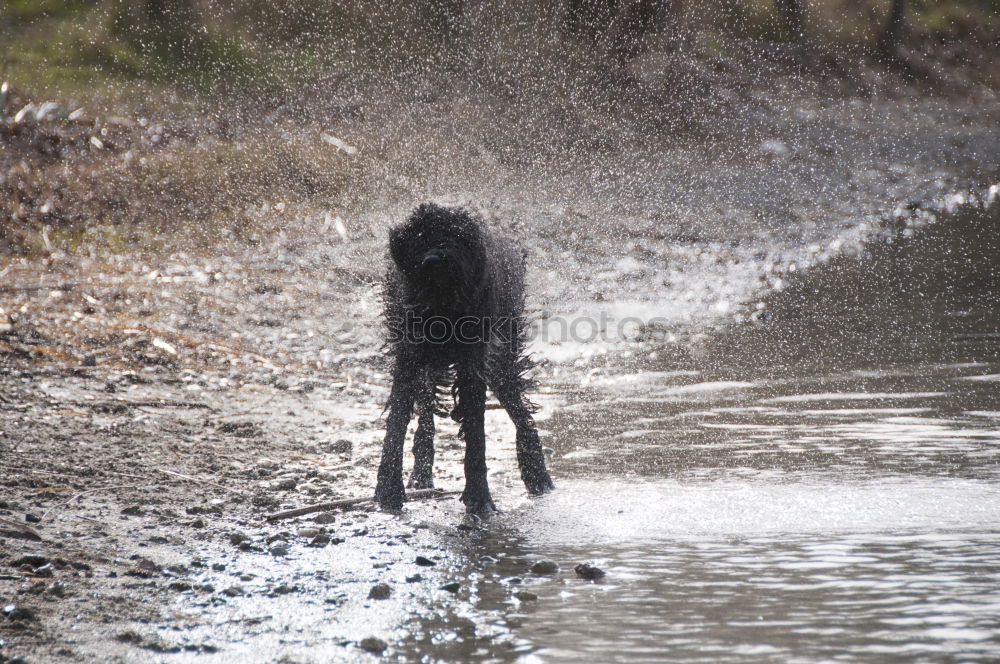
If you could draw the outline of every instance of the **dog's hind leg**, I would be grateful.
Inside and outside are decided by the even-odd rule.
[[[407,487],[414,489],[426,489],[434,487],[433,476],[434,446],[435,426],[434,422],[435,404],[432,402],[419,405],[418,424],[414,438],[413,450],[414,458],[414,467]]]
[[[411,417],[415,399],[415,390],[412,380],[407,376],[398,366],[394,373],[394,378],[388,405],[388,414],[386,420],[386,432],[376,485],[375,500],[385,510],[401,510],[405,496],[405,491],[402,478],[404,444],[407,427]]]
[[[486,394],[486,383],[479,369],[481,365],[468,365],[458,368],[455,386],[458,402],[455,412],[456,418],[460,423],[461,432],[466,445],[464,466],[466,483],[461,499],[466,506],[466,512],[474,514],[488,514],[497,511],[488,488],[485,452],[485,438],[484,421]]]
[[[540,495],[553,490],[554,485],[545,467],[545,459],[536,426],[522,391],[517,385],[502,385],[493,388],[493,392],[516,426],[516,455],[522,479],[529,493],[533,495]]]

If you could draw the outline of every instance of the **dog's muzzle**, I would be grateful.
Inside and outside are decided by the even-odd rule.
[[[443,263],[446,259],[444,252],[432,250],[425,254],[421,261],[421,267],[426,268],[436,264]]]
[[[443,276],[447,271],[449,261],[444,252],[434,251],[430,251],[421,259],[420,266],[420,273],[425,277],[434,278]]]

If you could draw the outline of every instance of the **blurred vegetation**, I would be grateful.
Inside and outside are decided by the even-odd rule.
[[[949,63],[959,62],[974,84],[1000,81],[993,52],[1000,47],[1000,0],[376,0],[0,0],[0,80],[12,84],[0,92],[0,255],[103,245],[118,250],[155,247],[170,238],[211,245],[221,239],[254,243],[286,218],[314,218],[372,196],[371,181],[404,188],[393,169],[421,155],[438,154],[451,131],[476,132],[475,123],[506,128],[502,140],[480,128],[483,149],[503,167],[524,168],[527,158],[559,158],[559,151],[596,153],[626,137],[677,124],[663,115],[693,115],[692,105],[711,91],[711,75],[730,71],[732,87],[771,89],[763,53],[782,55],[786,72],[802,73],[806,61],[820,62],[845,90],[867,88],[863,60],[882,66],[907,62],[887,33],[924,57],[940,45]],[[670,54],[684,51],[665,71],[670,88],[652,90],[626,84],[629,61],[646,52]],[[433,117],[447,106],[462,128],[434,126],[435,137],[409,134],[405,113]],[[319,138],[329,125],[347,129],[364,150],[352,158]],[[451,73],[463,73],[482,100],[451,98]],[[435,173],[458,180],[466,161],[442,158]],[[398,74],[408,82],[387,93],[378,87]],[[889,29],[892,6],[904,19],[898,36]],[[721,60],[747,58],[739,74]],[[463,138],[447,145],[481,149]],[[684,57],[710,65],[686,67]],[[398,114],[395,133],[387,125]]]
[[[503,3],[463,3],[459,0],[295,0],[286,3],[257,0],[5,0],[0,6],[0,53],[7,78],[20,85],[87,96],[105,93],[124,82],[156,86],[177,85],[216,92],[239,91],[255,87],[294,86],[338,64],[400,68],[447,57],[448,51],[480,44],[476,30],[496,29],[500,22],[544,32],[557,26],[566,40],[602,45],[621,58],[634,56],[655,38],[706,44],[711,49],[724,49],[735,40],[793,42],[803,39],[822,44],[875,44],[887,21],[892,0],[560,0],[509,0]],[[1000,0],[910,0],[906,15],[906,31],[910,38],[946,40],[973,38],[995,45],[1000,34]],[[501,8],[472,28],[463,28],[473,11],[483,18],[491,4]]]
[[[176,0],[145,0],[138,2],[107,0],[79,0],[61,3],[55,0],[12,0],[0,6],[0,56],[7,79],[23,87],[29,84],[35,92],[57,93],[86,99],[118,94],[123,84],[146,86],[140,92],[172,85],[216,92],[237,91],[252,85],[266,85],[278,82],[294,83],[298,72],[310,69],[316,62],[316,48],[303,36],[309,33],[309,20],[295,23],[299,38],[284,30],[271,3],[258,3],[258,11],[251,13]],[[310,13],[310,21],[319,15]]]

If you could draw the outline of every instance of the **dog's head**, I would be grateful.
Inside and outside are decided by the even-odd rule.
[[[448,309],[460,308],[466,303],[474,300],[484,278],[483,270],[487,259],[486,235],[481,221],[466,210],[426,203],[419,206],[404,223],[394,228],[390,234],[390,253],[394,262],[407,281],[415,288],[424,303],[435,308]]]

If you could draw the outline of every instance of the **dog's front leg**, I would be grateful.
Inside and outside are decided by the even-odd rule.
[[[394,373],[394,377],[388,405],[388,415],[386,419],[386,432],[376,485],[375,500],[383,510],[401,510],[405,496],[402,474],[404,442],[407,428],[411,417],[415,399],[415,389],[412,381],[398,366]]]
[[[461,499],[466,506],[466,512],[474,514],[488,514],[497,511],[490,494],[487,479],[484,420],[486,393],[486,383],[481,371],[482,365],[468,365],[459,367],[456,382],[458,401],[457,415],[461,425],[461,433],[466,445],[464,466],[466,482]]]
[[[420,489],[434,488],[433,473],[435,425],[434,420],[434,404],[430,403],[419,408],[418,426],[415,433],[413,446],[414,466],[407,488]]]

